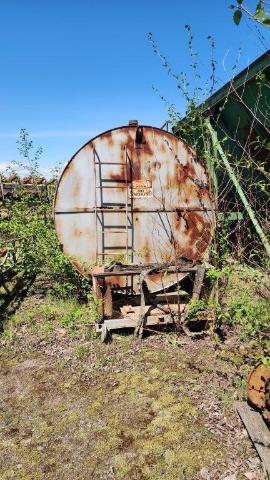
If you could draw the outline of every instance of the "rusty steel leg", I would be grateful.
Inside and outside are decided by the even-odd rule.
[[[198,269],[195,275],[195,277],[192,295],[192,300],[198,300],[200,296],[203,284],[203,282],[205,274],[205,267],[198,267]]]
[[[103,323],[101,331],[101,339],[102,343],[106,343],[107,339],[108,341],[109,336],[109,332],[107,326]]]
[[[93,291],[98,301],[97,311],[99,315],[100,319],[100,322],[104,317],[104,309],[103,300],[102,289],[100,284],[100,280],[98,277],[94,277],[93,275]]]
[[[143,334],[143,330],[145,321],[145,293],[143,288],[143,284],[146,273],[147,272],[141,272],[140,277],[140,287],[141,299],[140,312],[138,322],[134,332],[134,336],[138,336],[141,340]]]
[[[111,318],[113,313],[112,300],[112,294],[111,287],[108,283],[106,290],[103,301],[104,303],[103,312],[104,310],[104,317],[109,318]]]

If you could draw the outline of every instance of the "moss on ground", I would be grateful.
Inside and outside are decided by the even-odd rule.
[[[57,364],[53,364],[43,357],[22,357],[16,362],[2,361],[1,372],[6,384],[2,390],[2,403],[6,407],[1,413],[1,421],[4,432],[1,443],[1,454],[0,469],[3,480],[14,478],[23,479],[39,479],[46,473],[46,478],[63,478],[63,469],[66,473],[66,478],[75,478],[75,471],[80,472],[80,478],[95,478],[88,475],[98,474],[101,465],[103,469],[109,468],[114,472],[115,478],[136,478],[138,471],[141,478],[159,479],[163,478],[178,479],[183,474],[185,478],[192,479],[197,472],[214,458],[223,454],[220,444],[204,427],[204,415],[192,402],[183,389],[181,383],[168,383],[169,378],[177,379],[177,362],[172,358],[173,365],[165,358],[157,363],[157,352],[144,357],[143,351],[134,358],[133,368],[108,375],[93,387],[89,388],[74,379],[70,379],[67,371]],[[74,465],[74,457],[78,463]]]
[[[142,342],[136,341],[130,336],[115,336],[113,344],[103,345],[85,329],[82,339],[75,327],[77,323],[73,316],[65,316],[73,320],[63,327],[56,309],[44,306],[35,310],[41,317],[35,321],[32,314],[16,316],[6,330],[11,334],[2,336],[0,355],[0,381],[1,395],[0,418],[0,480],[75,480],[145,479],[192,480],[199,479],[201,469],[209,469],[213,480],[222,478],[235,462],[244,461],[247,456],[253,455],[249,441],[241,438],[241,426],[233,409],[233,402],[238,366],[228,362],[228,356],[216,355],[214,342],[207,338],[196,341],[189,339],[172,339],[172,334],[147,338]],[[236,479],[243,479],[244,467],[240,467]],[[239,438],[238,443],[232,436],[232,428]],[[81,320],[85,328],[87,323],[83,312]],[[39,328],[39,321],[47,324],[46,328]]]

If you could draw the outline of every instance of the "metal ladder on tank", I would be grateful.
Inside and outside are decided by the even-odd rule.
[[[94,167],[95,189],[95,204],[94,208],[96,235],[96,261],[100,260],[100,256],[103,263],[106,256],[118,256],[122,255],[122,251],[114,251],[115,247],[109,245],[105,245],[106,238],[110,238],[109,233],[125,235],[125,244],[122,246],[125,257],[126,263],[128,263],[130,255],[133,256],[133,251],[132,246],[129,246],[129,229],[132,229],[132,222],[129,216],[129,184],[132,179],[128,179],[128,167],[130,167],[130,173],[131,171],[130,159],[129,157],[127,147],[125,149],[125,162],[102,162],[96,151],[94,149]],[[125,204],[113,203],[115,204],[106,207],[103,201],[103,189],[120,189],[124,187],[117,185],[106,185],[111,182],[112,183],[125,184],[126,191]],[[125,166],[125,179],[104,179],[102,175],[102,165],[120,165]],[[125,214],[125,224],[115,227],[112,225],[104,225],[104,213],[117,212]],[[99,235],[99,225],[101,225],[102,250],[100,252],[98,243]],[[100,198],[100,206],[98,206],[98,198]],[[97,173],[97,166],[99,170]]]

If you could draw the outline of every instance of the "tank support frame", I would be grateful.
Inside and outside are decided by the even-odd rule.
[[[178,291],[179,287],[178,274],[185,274],[184,279],[192,273],[195,274],[191,299],[194,300],[198,299],[201,293],[205,272],[208,267],[200,262],[193,262],[185,261],[184,263],[176,264],[157,264],[129,265],[115,264],[108,267],[98,268],[92,272],[93,284],[93,290],[98,302],[98,306],[100,318],[96,326],[96,331],[101,333],[101,337],[102,341],[106,341],[111,330],[116,330],[124,328],[133,328],[135,336],[142,338],[144,329],[148,329],[149,326],[176,325],[179,330],[184,319],[184,312],[186,303],[181,303],[182,298]],[[135,296],[140,300],[138,306],[124,305],[120,310],[122,314],[122,319],[115,315],[113,299],[113,289],[109,282],[110,277],[114,277],[119,276],[130,277],[139,276],[140,294]],[[176,292],[166,292],[162,294],[157,293],[155,294],[148,292],[145,282],[146,276],[150,274],[161,274],[164,273],[176,273]],[[126,291],[126,295],[122,295],[123,298],[130,299]],[[159,303],[162,295],[164,304]]]

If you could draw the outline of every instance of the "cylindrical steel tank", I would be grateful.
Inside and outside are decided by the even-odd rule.
[[[54,208],[56,231],[65,253],[80,272],[89,277],[93,266],[115,260],[124,263],[160,263],[173,262],[179,256],[194,260],[204,260],[207,256],[207,251],[212,238],[215,222],[215,207],[206,166],[203,160],[197,157],[196,153],[172,133],[150,126],[139,126],[133,121],[130,125],[117,128],[102,133],[85,144],[71,159],[65,168],[59,181],[55,198]]]

